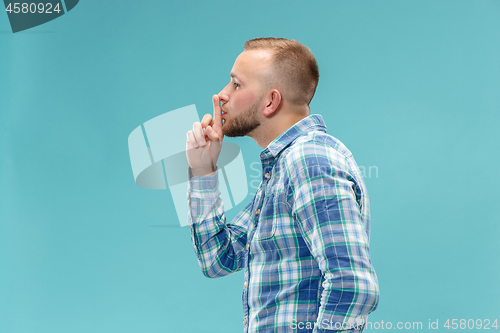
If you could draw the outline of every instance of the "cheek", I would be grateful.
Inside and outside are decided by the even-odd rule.
[[[234,94],[232,99],[233,103],[233,107],[244,107],[242,108],[248,107],[252,105],[256,102],[257,96],[258,95],[253,92],[246,91],[242,91]]]

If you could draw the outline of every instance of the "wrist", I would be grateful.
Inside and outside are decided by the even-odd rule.
[[[201,168],[197,168],[199,169],[191,169],[192,173],[192,174],[194,177],[203,176],[212,176],[215,172],[216,171],[211,168],[209,169]]]

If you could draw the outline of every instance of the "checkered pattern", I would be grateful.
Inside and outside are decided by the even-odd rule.
[[[326,127],[321,115],[313,114],[299,121],[274,140],[260,154],[262,165],[262,181],[254,198],[231,222],[227,221],[218,181],[218,169],[213,176],[193,177],[190,169],[187,199],[189,204],[188,220],[191,225],[191,237],[203,274],[208,277],[220,277],[244,269],[245,279],[243,295],[243,321],[245,332],[325,332],[355,327],[366,322],[368,314],[376,309],[379,297],[378,280],[370,260],[369,247],[370,225],[369,201],[363,178],[351,153],[339,140],[326,133]]]

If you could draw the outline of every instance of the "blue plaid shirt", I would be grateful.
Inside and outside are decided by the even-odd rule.
[[[321,115],[313,114],[299,121],[271,142],[260,154],[262,165],[262,180],[253,200],[230,222],[226,221],[224,208],[218,181],[218,168],[212,176],[193,177],[190,168],[187,199],[189,204],[188,220],[191,226],[191,237],[198,260],[204,275],[212,278],[224,276],[244,269],[243,308],[244,332],[324,332],[351,329],[366,322],[368,314],[376,309],[379,297],[378,280],[370,260],[369,247],[370,225],[369,200],[362,175],[350,151],[337,139],[326,133],[326,126]]]

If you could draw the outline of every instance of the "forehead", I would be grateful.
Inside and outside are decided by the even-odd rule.
[[[269,69],[272,58],[270,51],[262,49],[255,49],[253,50],[246,50],[241,53],[236,59],[232,69],[231,74],[243,80],[255,78],[263,74]]]

